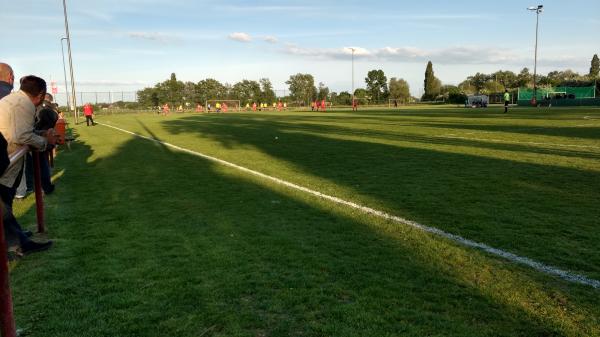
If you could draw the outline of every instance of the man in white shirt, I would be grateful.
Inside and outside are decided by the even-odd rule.
[[[46,82],[41,78],[34,76],[26,76],[21,79],[20,90],[12,93],[0,100],[0,131],[7,141],[7,147],[9,155],[16,151],[20,146],[27,145],[34,149],[44,151],[48,143],[53,144],[55,140],[51,131],[41,135],[34,134],[34,125],[36,109],[44,100],[46,92]],[[4,206],[4,222],[7,238],[16,235],[19,239],[20,246],[23,253],[28,253],[48,249],[52,244],[51,240],[42,244],[29,239],[30,232],[23,231],[12,213],[12,206],[17,186],[23,173],[23,157],[5,171],[0,180],[0,197]]]

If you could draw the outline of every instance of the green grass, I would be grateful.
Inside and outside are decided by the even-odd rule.
[[[57,192],[46,198],[49,235],[57,244],[49,252],[28,256],[13,268],[12,281],[17,324],[32,336],[600,336],[600,291],[557,279],[404,226],[373,217],[103,126],[78,126],[79,140],[57,158]],[[98,117],[100,121],[239,164],[317,190],[378,209],[600,280],[600,117],[600,109],[513,109],[509,115],[498,114],[500,110],[420,109],[314,113],[303,112],[157,116],[147,114]],[[32,197],[17,205],[25,223],[33,221]]]

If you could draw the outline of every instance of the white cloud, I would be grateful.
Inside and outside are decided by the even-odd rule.
[[[223,11],[253,12],[277,12],[282,11],[287,12],[312,11],[312,8],[307,6],[284,6],[280,5],[268,6],[244,5],[227,5],[225,6],[218,6],[217,9]]]
[[[242,32],[236,32],[229,34],[228,38],[235,41],[242,42],[250,42],[252,39],[250,35],[246,33]]]
[[[451,47],[429,50],[413,47],[387,47],[371,49],[356,47],[330,48],[306,48],[291,44],[286,44],[283,53],[322,60],[349,60],[353,54],[350,48],[354,48],[354,59],[359,60],[364,60],[375,62],[421,63],[431,61],[437,64],[454,65],[510,65],[519,66],[528,65],[533,62],[531,55],[518,52],[514,50],[489,47]],[[552,67],[567,67],[588,62],[586,58],[581,56],[565,54],[563,49],[559,53],[547,54],[538,60],[538,65]]]
[[[273,43],[274,44],[278,42],[278,41],[277,37],[273,36],[266,36],[262,39],[265,41],[269,43]]]
[[[143,86],[148,85],[148,81],[136,80],[76,80],[76,83],[80,86]],[[56,83],[62,83],[61,81]]]
[[[161,33],[153,32],[130,32],[126,34],[132,38],[136,39],[140,39],[153,41],[162,42],[167,42],[171,41],[175,38]]]

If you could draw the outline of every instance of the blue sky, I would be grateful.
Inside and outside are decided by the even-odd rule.
[[[364,78],[369,69],[383,69],[388,77],[404,78],[410,83],[412,94],[420,94],[426,62],[432,59],[436,75],[445,83],[456,84],[470,74],[504,69],[517,71],[525,67],[533,68],[533,50],[535,15],[525,10],[529,5],[542,4],[546,7],[540,19],[539,71],[543,73],[554,69],[572,69],[582,73],[588,71],[592,55],[600,52],[600,40],[590,37],[600,31],[600,0],[494,1],[399,1],[270,1],[102,0],[70,0],[68,4],[76,81],[81,91],[132,91],[168,78],[172,71],[182,80],[195,82],[210,77],[232,84],[242,79],[270,78],[276,89],[284,89],[289,75],[301,72],[314,74],[316,82],[323,82],[334,91],[351,90],[350,46],[356,48],[355,69],[355,87],[364,86]],[[63,84],[60,38],[65,35],[61,0],[21,0],[3,2],[0,19],[3,24],[0,33],[0,61],[12,64],[17,77],[32,73],[58,82],[60,92]]]

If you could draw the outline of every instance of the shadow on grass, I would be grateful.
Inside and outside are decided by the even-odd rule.
[[[522,134],[563,137],[576,138],[600,139],[600,127],[597,127],[598,123],[587,122],[590,126],[553,127],[551,126],[546,126],[542,127],[533,125],[499,125],[477,124],[453,123],[449,123],[421,123],[424,127],[429,127],[447,129],[449,128],[454,129],[470,130],[487,132],[506,133],[522,133]]]
[[[252,127],[259,123],[271,130],[284,129],[288,132],[315,133],[326,135],[337,135],[355,137],[368,137],[372,140],[406,142],[429,145],[433,144],[454,146],[471,147],[475,148],[536,154],[553,155],[567,157],[591,159],[600,159],[600,153],[555,146],[549,144],[545,146],[541,143],[534,146],[526,144],[515,144],[499,143],[492,141],[453,138],[443,133],[428,135],[421,135],[407,132],[399,128],[398,132],[382,130],[376,130],[365,128],[365,124],[370,124],[382,127],[381,121],[377,122],[362,120],[358,121],[334,121],[337,126],[320,123],[332,122],[336,119],[328,118],[307,124],[306,117],[303,121],[299,118],[287,119],[283,122],[269,120],[262,117],[257,118],[253,116],[236,120],[235,124],[241,127]],[[183,133],[184,131],[176,130],[178,125],[184,128],[194,128],[188,123],[206,123],[206,121],[195,118],[169,121],[170,133]],[[407,122],[394,123],[386,122],[385,125],[395,124],[399,127],[413,128],[418,127],[441,127],[445,125],[452,129],[454,124],[437,124],[420,122],[415,123]],[[236,142],[223,139],[222,144],[229,148],[235,147]],[[350,124],[347,126],[339,126],[339,124]],[[231,124],[232,120],[228,120],[227,125]]]
[[[584,296],[591,290],[580,287],[558,290],[562,283],[535,274],[533,279],[518,268],[487,258],[479,253],[432,238],[420,232],[357,216],[315,198],[310,198],[183,153],[173,152],[158,144],[117,134],[107,128],[99,139],[87,137],[97,153],[94,160],[88,163],[92,150],[87,144],[75,144],[72,155],[63,157],[60,164],[67,168],[56,203],[62,208],[51,213],[57,242],[54,249],[29,261],[14,273],[17,320],[30,336],[314,336],[538,336],[589,335],[597,333],[598,301]]]
[[[279,177],[301,184],[311,183],[292,172],[303,172],[330,182],[339,188],[351,190],[353,200],[435,227],[567,269],[585,273],[595,278],[600,278],[600,256],[595,248],[600,239],[600,212],[596,204],[600,197],[600,174],[596,172],[470,155],[382,144],[374,142],[328,138],[336,128],[288,125],[284,122],[238,121],[221,115],[199,120],[193,118],[163,122],[165,129],[172,134],[187,133],[218,142],[231,149],[249,145],[270,156],[291,165],[291,169],[274,173]],[[413,142],[482,147],[483,153],[487,147],[511,151],[524,149],[510,144],[495,144],[458,140],[417,138]],[[251,168],[268,169],[267,162],[255,168],[250,161]],[[410,142],[411,136],[398,136]],[[236,163],[243,162],[243,158],[233,158]],[[324,186],[307,186],[322,190]]]

